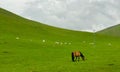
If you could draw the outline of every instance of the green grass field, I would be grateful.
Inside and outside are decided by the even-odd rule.
[[[120,38],[118,35],[117,37],[98,34],[96,32],[95,34],[86,32],[73,31],[69,30],[61,29],[49,26],[29,20],[23,18],[9,12],[2,9],[0,9],[0,72],[120,72]],[[80,60],[79,62],[72,62],[71,59],[71,52],[78,50],[79,50],[85,55],[86,59],[85,61]]]

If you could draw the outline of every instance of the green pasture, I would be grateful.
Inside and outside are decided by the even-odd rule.
[[[23,18],[9,12],[2,9],[0,9],[0,72],[119,72],[120,70],[120,37],[118,36],[108,36],[97,33],[92,33],[75,31],[67,30],[49,26],[29,20]],[[84,61],[80,60],[79,62],[72,62],[71,57],[71,52],[76,50],[80,50],[85,56],[86,60]]]

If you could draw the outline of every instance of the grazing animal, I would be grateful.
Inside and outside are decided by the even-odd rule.
[[[72,55],[72,60],[73,62],[78,61],[79,61],[81,56],[82,60],[85,60],[85,58],[83,54],[79,51],[74,51],[73,53],[72,51],[71,57]]]

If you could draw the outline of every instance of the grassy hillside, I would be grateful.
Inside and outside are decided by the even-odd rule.
[[[113,26],[111,27],[101,31],[97,32],[97,33],[106,35],[111,36],[116,36],[120,37],[120,24],[119,24],[115,26]]]
[[[89,33],[82,32],[80,33],[76,31],[73,31],[61,29],[53,27],[48,26],[40,23],[35,22],[25,19],[22,18],[13,14],[2,9],[0,9],[0,21],[1,19],[0,24],[0,28],[2,33],[7,34],[13,35],[15,36],[19,35],[17,36],[23,36],[27,38],[30,37],[34,38],[33,37],[37,39],[39,38],[39,39],[43,38],[43,39],[45,38],[50,39],[54,40],[52,39],[57,39],[61,38],[61,39],[63,38],[64,40],[64,36],[66,38],[70,38],[66,36],[70,36],[67,34],[70,34],[72,38],[73,37],[78,36],[83,37],[85,34],[89,36],[91,34]],[[48,35],[50,36],[47,36]]]
[[[120,57],[120,47],[119,42],[120,44],[120,38],[107,36],[93,34],[91,33],[74,31],[56,28],[39,23],[29,20],[25,19],[7,11],[2,9],[0,9],[0,72],[119,72],[120,70],[120,62],[119,64]],[[86,57],[86,61],[74,62],[71,61],[71,52],[76,50],[80,50],[85,56]]]

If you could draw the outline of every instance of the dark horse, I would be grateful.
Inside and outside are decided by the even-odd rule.
[[[74,62],[75,61],[79,61],[81,56],[82,60],[85,60],[85,58],[83,54],[79,51],[75,51],[73,52],[72,52],[71,56],[72,54],[72,61]]]

